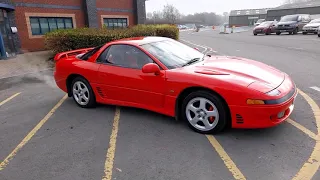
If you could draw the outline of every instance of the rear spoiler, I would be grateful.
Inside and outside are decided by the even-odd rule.
[[[63,58],[68,58],[72,56],[88,52],[88,51],[94,49],[92,48],[86,48],[82,49],[79,49],[65,52],[59,53],[55,55],[54,60],[57,61]]]

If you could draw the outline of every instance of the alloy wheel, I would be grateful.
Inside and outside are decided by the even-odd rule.
[[[83,106],[88,104],[90,99],[90,94],[88,88],[84,83],[80,81],[76,81],[73,86],[73,95],[75,100],[78,104],[83,105]]]
[[[185,111],[187,119],[192,126],[197,129],[201,131],[209,131],[215,128],[217,125],[219,121],[219,113],[217,107],[209,100],[205,98],[201,97],[196,97],[198,98],[191,99],[188,103]]]

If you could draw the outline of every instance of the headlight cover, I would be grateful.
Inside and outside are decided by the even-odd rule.
[[[277,96],[281,93],[278,89],[274,89],[274,90],[267,92],[266,94],[270,96]]]

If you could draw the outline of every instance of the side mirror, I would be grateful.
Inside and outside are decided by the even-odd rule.
[[[199,48],[195,47],[194,48],[195,50],[200,51]]]
[[[154,73],[155,75],[159,75],[160,73],[160,69],[158,65],[154,63],[147,63],[149,64],[145,64],[142,68],[142,72],[145,73]]]

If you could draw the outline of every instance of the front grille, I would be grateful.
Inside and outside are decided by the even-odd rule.
[[[244,120],[242,116],[238,114],[236,114],[236,123],[239,124],[243,124],[244,122]]]

